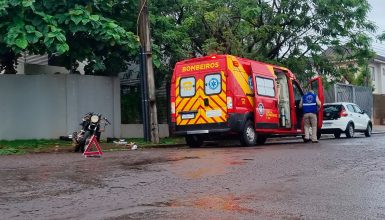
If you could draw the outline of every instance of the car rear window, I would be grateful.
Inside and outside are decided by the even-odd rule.
[[[324,109],[323,116],[324,120],[331,120],[339,118],[340,110],[341,112],[342,105],[324,105]]]

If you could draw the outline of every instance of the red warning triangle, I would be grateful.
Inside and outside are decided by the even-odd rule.
[[[86,157],[99,157],[104,154],[103,153],[101,148],[99,144],[95,135],[93,135],[92,134],[91,139],[86,147],[84,153],[82,154]],[[97,147],[96,148],[96,151],[91,151],[93,146]]]

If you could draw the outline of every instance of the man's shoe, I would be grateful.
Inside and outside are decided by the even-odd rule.
[[[312,143],[318,143],[318,141],[312,141]]]
[[[304,139],[304,142],[307,143],[311,141],[310,139]]]

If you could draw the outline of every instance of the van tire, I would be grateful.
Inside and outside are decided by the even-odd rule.
[[[257,145],[262,145],[266,142],[267,138],[267,136],[259,135],[257,137],[257,142],[256,140]]]
[[[347,138],[351,138],[354,137],[354,125],[351,123],[350,122],[347,126],[345,133]]]
[[[187,145],[191,148],[197,148],[202,146],[203,142],[203,138],[201,136],[197,135],[187,135],[186,137],[185,135],[185,140]]]
[[[255,146],[257,142],[257,135],[254,128],[253,124],[249,119],[245,124],[242,130],[242,132],[240,137],[240,141],[242,146]]]

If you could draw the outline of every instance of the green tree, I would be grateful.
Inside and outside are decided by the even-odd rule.
[[[91,1],[79,0],[0,0],[0,30],[2,34],[0,37],[0,48],[1,70],[5,70],[5,73],[15,73],[14,67],[17,59],[23,51],[35,54],[40,54],[59,55],[64,66],[71,70],[75,70],[77,66],[78,61],[86,61],[87,64],[85,68],[87,74],[99,74],[116,73],[126,68],[125,61],[137,51],[138,41],[135,34],[122,27],[125,25],[118,20],[114,20],[112,15],[114,9],[122,1],[112,0],[105,1],[99,0]]]
[[[345,59],[354,59],[363,65],[372,54],[369,46],[370,40],[365,33],[374,31],[376,27],[366,18],[370,7],[366,0],[359,1],[355,0],[206,0],[164,0],[162,1],[152,1],[152,24],[154,41],[161,51],[163,63],[172,68],[177,61],[185,58],[214,53],[226,53],[287,66],[298,75],[302,81],[313,76],[315,72],[334,77],[337,81],[342,77],[342,73],[332,65],[331,61],[324,53],[328,47],[341,47],[348,48],[351,53],[338,57]]]

